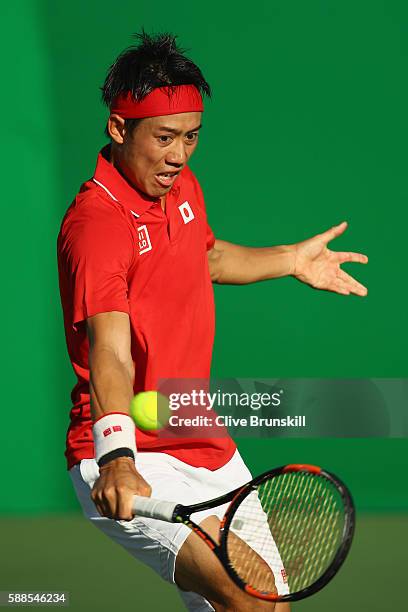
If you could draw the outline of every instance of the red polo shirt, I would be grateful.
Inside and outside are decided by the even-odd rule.
[[[151,199],[132,188],[108,160],[109,150],[108,145],[99,154],[94,177],[82,185],[79,193],[65,214],[58,238],[58,262],[61,298],[68,351],[77,381],[71,395],[73,405],[70,414],[66,454],[69,468],[83,459],[94,457],[89,388],[88,342],[85,320],[89,317],[101,312],[120,311],[129,314],[131,326],[131,349],[135,367],[134,393],[157,388],[158,378],[209,378],[214,334],[214,306],[212,285],[208,269],[207,252],[214,244],[214,236],[207,222],[203,194],[196,178],[187,166],[181,172],[166,197],[166,212],[162,210],[159,199]],[[161,439],[154,433],[136,429],[137,450],[168,453],[193,466],[215,469],[225,464],[235,452],[235,444],[230,437],[216,437],[212,439]]]

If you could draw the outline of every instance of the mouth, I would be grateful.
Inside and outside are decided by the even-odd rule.
[[[172,185],[177,177],[179,175],[180,171],[175,171],[177,172],[165,172],[156,174],[155,177],[156,181],[163,187],[168,187]]]

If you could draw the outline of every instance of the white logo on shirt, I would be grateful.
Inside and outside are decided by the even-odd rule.
[[[152,247],[148,230],[146,225],[144,225],[137,228],[138,233],[139,247],[139,253],[140,255],[148,251],[152,250]]]
[[[188,201],[186,201],[178,207],[179,209],[184,222],[184,224],[186,224],[193,220],[195,218],[192,210]]]

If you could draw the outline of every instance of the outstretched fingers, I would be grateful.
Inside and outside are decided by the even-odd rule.
[[[328,289],[336,293],[343,295],[349,295],[350,291],[347,285],[342,279],[338,278],[336,278],[333,283]]]
[[[368,291],[366,287],[357,281],[350,275],[343,270],[339,270],[337,277],[337,281],[341,283],[343,287],[347,289],[349,293],[363,297],[367,295]]]
[[[365,254],[350,252],[334,252],[335,256],[338,263],[340,264],[348,262],[359,263],[364,264],[368,263],[368,258]]]

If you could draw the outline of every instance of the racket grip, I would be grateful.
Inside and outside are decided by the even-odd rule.
[[[172,522],[172,519],[174,510],[178,504],[172,502],[164,501],[143,496],[134,496],[132,506],[132,511],[136,517],[141,516],[161,520],[168,522]]]

